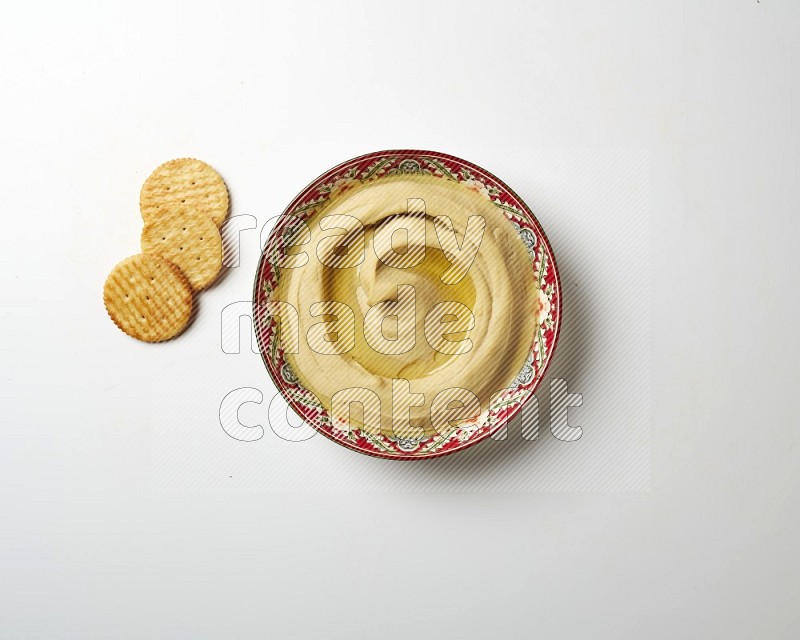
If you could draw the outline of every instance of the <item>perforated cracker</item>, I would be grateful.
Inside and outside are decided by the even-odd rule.
[[[128,258],[116,265],[107,278],[104,287],[104,304],[111,319],[125,333],[139,340],[150,342],[160,342],[178,335],[188,324],[192,309],[192,291],[188,281],[176,266],[157,256],[140,254]]]
[[[142,233],[141,244],[142,252],[159,256],[178,266],[188,280],[192,288],[196,291],[204,289],[216,279],[222,267],[223,250],[221,236],[215,224],[209,218],[183,215],[179,209],[144,225]]]
[[[221,176],[211,167],[202,161],[190,158],[181,158],[166,162],[153,171],[142,187],[140,195],[140,210],[146,224],[155,221],[167,213],[179,210],[184,217],[208,217],[219,227],[225,219],[229,208],[229,196],[227,188]]]

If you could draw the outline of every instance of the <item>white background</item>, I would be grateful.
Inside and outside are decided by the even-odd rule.
[[[797,342],[798,88],[800,4],[738,0],[725,2],[370,3],[253,5],[228,3],[12,5],[0,23],[0,210],[7,221],[0,240],[3,286],[0,466],[0,638],[438,637],[660,637],[794,638],[800,631],[796,530],[798,525]],[[150,347],[124,337],[104,316],[101,285],[112,264],[138,250],[140,184],[157,164],[176,155],[198,156],[219,167],[231,189],[234,211],[267,220],[322,170],[362,152],[398,147],[437,149],[472,160],[503,177],[537,212],[572,283],[591,291],[565,299],[580,318],[560,364],[566,377],[582,361],[574,390],[586,393],[638,381],[631,398],[605,396],[571,414],[585,429],[582,447],[602,441],[591,428],[616,422],[636,430],[650,454],[638,481],[575,486],[547,485],[540,471],[546,446],[476,459],[454,478],[428,471],[397,471],[324,442],[284,443],[270,433],[253,445],[233,442],[213,423],[221,394],[239,385],[270,390],[253,354],[221,355],[219,312],[227,302],[249,299],[258,243],[243,239],[242,264],[201,297],[198,319],[180,340]],[[611,316],[635,325],[632,367],[607,341]],[[614,206],[625,185],[647,191],[634,207]],[[509,463],[523,482],[513,494],[503,470]]]

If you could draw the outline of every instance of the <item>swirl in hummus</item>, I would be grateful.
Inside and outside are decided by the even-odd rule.
[[[495,393],[510,386],[527,361],[540,304],[529,253],[512,224],[485,195],[460,183],[427,175],[400,175],[385,177],[340,193],[285,237],[279,282],[271,299],[288,303],[298,311],[298,352],[285,355],[302,385],[315,394],[334,421],[401,438],[430,436],[449,425],[476,419],[489,405]]]

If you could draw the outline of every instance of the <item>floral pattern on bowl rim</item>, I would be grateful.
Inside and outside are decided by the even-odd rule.
[[[253,299],[255,332],[264,363],[277,388],[295,412],[318,432],[353,450],[376,457],[400,460],[428,459],[456,452],[482,441],[504,427],[522,408],[540,384],[551,361],[559,335],[561,316],[561,287],[555,259],[547,237],[529,207],[504,183],[489,172],[467,161],[439,152],[412,150],[388,150],[366,154],[347,161],[325,172],[300,192],[279,217],[262,252],[255,278]],[[531,267],[539,286],[540,308],[536,330],[526,362],[510,388],[503,390],[493,403],[476,419],[461,422],[447,432],[420,439],[389,437],[357,428],[341,431],[336,427],[315,395],[301,385],[276,338],[276,321],[261,310],[274,293],[281,271],[267,258],[277,245],[277,239],[291,230],[289,223],[298,218],[305,220],[341,194],[358,185],[403,173],[422,173],[457,182],[481,194],[502,210],[505,216],[516,229],[531,258]]]

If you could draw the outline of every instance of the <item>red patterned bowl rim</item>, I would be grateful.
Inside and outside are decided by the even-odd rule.
[[[385,150],[358,156],[333,167],[308,184],[292,201],[279,217],[262,251],[255,277],[253,297],[254,327],[263,362],[276,387],[298,416],[320,433],[342,445],[366,455],[393,460],[415,460],[435,458],[460,451],[490,437],[516,416],[541,383],[551,362],[560,333],[562,301],[560,281],[554,253],[545,233],[532,211],[514,191],[492,173],[470,162],[448,154],[423,150]],[[538,325],[527,361],[511,386],[498,397],[503,401],[481,413],[480,420],[458,426],[449,432],[418,440],[390,438],[356,429],[346,433],[334,429],[326,411],[312,393],[300,385],[275,337],[275,323],[262,311],[280,275],[268,259],[269,253],[290,221],[308,218],[331,199],[355,185],[374,181],[398,173],[424,173],[463,184],[489,198],[515,227],[531,258],[531,264],[546,302],[542,301],[542,309],[548,309]]]

